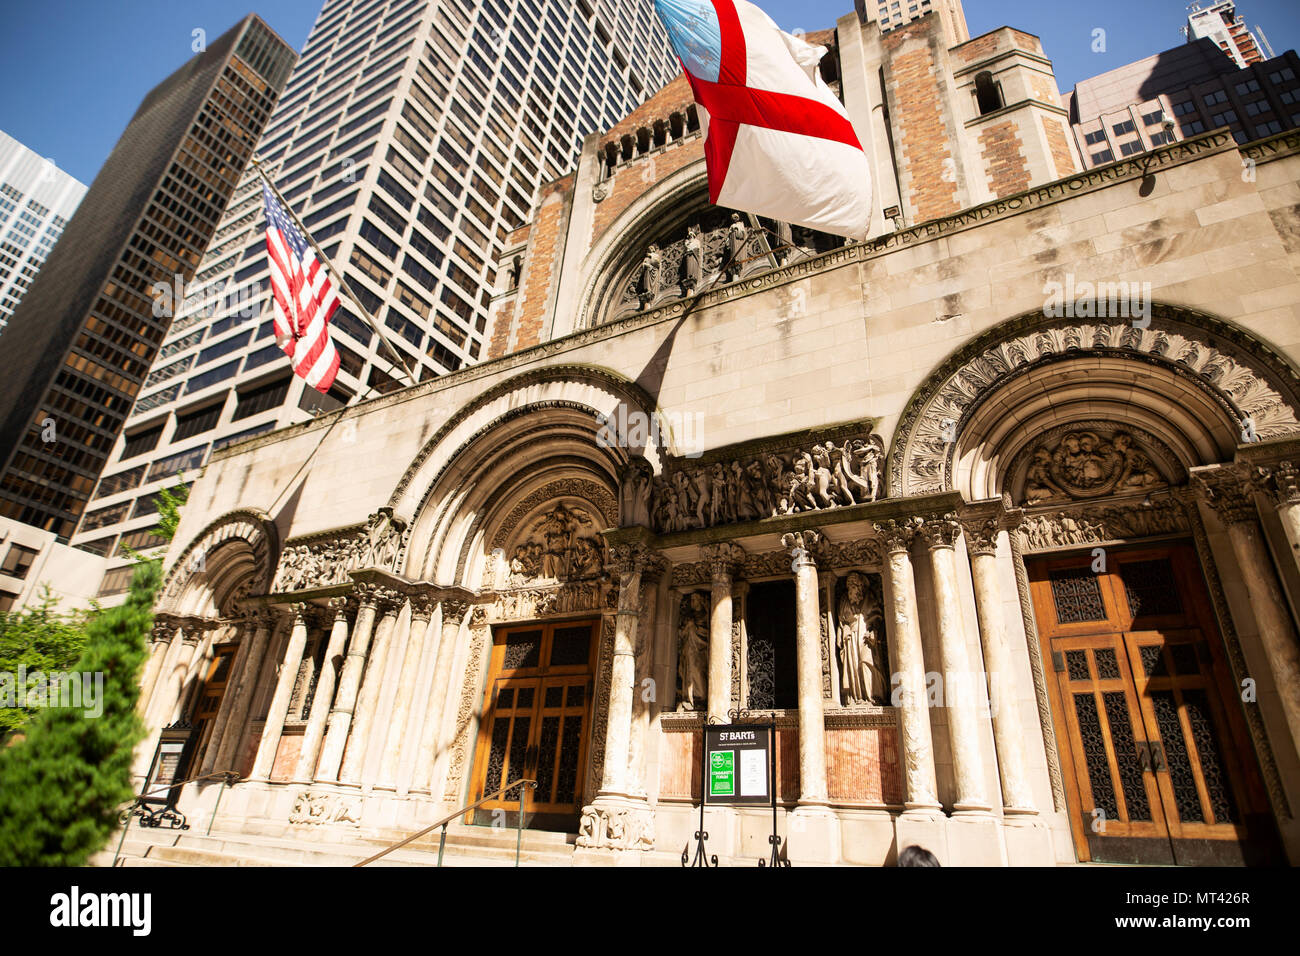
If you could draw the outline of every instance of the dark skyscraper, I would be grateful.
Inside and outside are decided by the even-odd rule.
[[[0,514],[66,536],[71,535],[169,326],[173,312],[169,301],[155,305],[155,286],[178,287],[192,277],[296,59],[295,52],[258,17],[250,14],[147,94],[0,339],[0,357],[10,377],[0,398]]]

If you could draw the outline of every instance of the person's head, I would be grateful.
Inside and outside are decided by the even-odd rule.
[[[940,867],[939,861],[931,852],[917,845],[912,845],[907,847],[899,853],[897,865],[901,867]]]

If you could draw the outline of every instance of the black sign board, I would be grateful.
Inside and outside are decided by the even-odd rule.
[[[773,801],[773,727],[769,725],[721,724],[704,727],[704,802],[709,805],[770,805]]]

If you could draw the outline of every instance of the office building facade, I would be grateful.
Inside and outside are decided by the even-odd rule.
[[[329,396],[321,396],[295,377],[273,337],[261,191],[254,171],[245,174],[199,268],[190,305],[174,321],[75,542],[115,556],[104,582],[105,597],[124,590],[130,574],[118,542],[150,544],[148,515],[138,511],[163,486],[185,480],[225,445],[303,420],[324,409],[462,368],[486,357],[491,290],[498,284],[497,261],[509,233],[532,219],[537,185],[558,177],[572,165],[587,134],[610,126],[678,72],[650,0],[580,3],[552,0],[508,4],[499,0],[332,0],[324,5],[258,148],[259,161],[365,309],[385,332],[381,339],[346,297],[331,326],[342,369]]]
[[[1203,7],[1198,1],[1189,5],[1189,13],[1184,33],[1189,43],[1205,37],[1211,40],[1241,68],[1273,57],[1261,28],[1252,33],[1243,17],[1237,14],[1235,1],[1231,0],[1219,0]]]
[[[294,61],[294,52],[257,17],[249,15],[147,95],[0,338],[0,354],[14,377],[0,402],[0,514],[67,538],[72,534],[169,327],[173,312],[165,290],[181,288],[194,272]]]
[[[0,331],[1,333],[86,192],[86,186],[10,136],[0,130]]]

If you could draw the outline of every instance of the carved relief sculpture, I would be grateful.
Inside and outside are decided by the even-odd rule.
[[[840,671],[841,697],[845,705],[886,702],[889,688],[888,669],[883,637],[885,633],[879,579],[874,576],[869,577],[857,572],[850,572],[842,582],[837,609],[837,629],[836,644]]]
[[[1150,457],[1135,444],[1133,435],[1126,431],[1117,431],[1107,440],[1096,430],[1082,429],[1065,433],[1054,446],[1043,444],[1034,449],[1033,458],[1026,475],[1024,499],[1027,504],[1095,498],[1102,496],[1137,492],[1165,486],[1167,482],[1155,466]]]
[[[372,568],[394,571],[399,567],[404,546],[406,528],[402,521],[394,517],[391,509],[386,507],[371,515],[365,527],[331,537],[287,545],[283,550],[271,591],[281,593],[348,583],[350,571]]]

